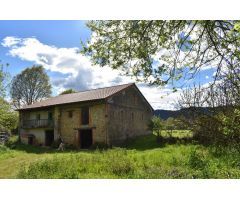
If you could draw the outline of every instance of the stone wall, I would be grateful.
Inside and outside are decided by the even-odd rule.
[[[68,106],[61,106],[59,107],[60,113],[60,118],[59,123],[60,128],[59,133],[64,142],[65,143],[72,144],[76,144],[76,130],[74,130],[80,126],[80,109],[79,105],[70,105]],[[72,112],[72,118],[70,117],[69,116],[69,112]]]
[[[108,144],[116,144],[121,143],[127,139],[142,135],[150,134],[150,131],[148,131],[148,124],[152,116],[152,112],[151,108],[146,101],[135,87],[131,87],[119,93],[108,99]]]
[[[49,110],[53,113],[54,127],[54,139],[57,140],[60,136],[65,143],[72,144],[78,146],[79,140],[78,136],[80,128],[87,128],[92,129],[93,139],[93,143],[106,143],[106,104],[103,102],[92,102],[90,103],[78,103],[66,105],[60,105],[53,108],[46,110],[41,110],[21,111],[21,120],[20,127],[23,120],[29,120],[36,119],[36,115],[40,113],[41,115],[41,119],[47,119],[48,115],[48,110]],[[28,139],[25,136],[30,133],[36,137],[35,144],[40,144],[44,145],[45,141],[45,131],[50,129],[44,128],[26,129],[20,128],[20,135],[22,135],[21,139],[23,143],[27,143]],[[89,106],[89,125],[81,125],[81,108],[84,106]],[[72,117],[68,116],[70,111],[72,113]]]
[[[60,113],[60,134],[64,142],[78,146],[79,141],[78,134],[80,129],[84,127],[85,128],[87,128],[92,129],[93,139],[93,143],[105,143],[106,141],[106,131],[105,108],[105,104],[101,103],[92,103],[88,104],[88,103],[83,104],[79,103],[80,104],[74,104],[66,106],[61,106],[59,107]],[[81,122],[81,108],[84,106],[89,106],[89,124],[87,125],[82,125]],[[69,117],[69,112],[72,112],[72,118]]]
[[[92,127],[95,127],[91,130],[93,130],[93,143],[105,143],[107,142],[106,131],[106,104],[99,104],[101,105],[97,105],[90,107],[90,122]]]

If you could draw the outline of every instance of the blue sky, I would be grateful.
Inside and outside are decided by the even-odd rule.
[[[91,32],[86,26],[84,21],[0,21],[0,59],[5,63],[9,63],[10,65],[8,70],[12,77],[22,71],[22,70],[35,64],[42,64],[45,68],[50,78],[53,88],[53,95],[56,95],[65,89],[73,88],[80,91],[81,90],[127,83],[135,81],[128,77],[120,76],[118,71],[109,69],[111,68],[102,68],[94,66],[90,63],[89,59],[76,52],[80,50],[80,41],[86,42],[87,39],[91,37]],[[174,109],[173,105],[179,93],[171,94],[171,90],[167,87],[163,88],[149,87],[143,84],[139,84],[139,88],[154,108],[169,109]],[[212,79],[211,77],[214,71],[212,68],[201,72],[194,80],[197,83],[206,84]],[[178,86],[182,85],[183,80],[180,80],[177,85]]]
[[[30,21],[32,20],[24,21],[0,21],[0,42],[6,37],[11,36],[22,38],[27,38],[34,37],[43,43],[60,47],[67,47],[65,48],[74,47],[80,47],[80,43],[81,39],[84,42],[89,38],[91,33],[89,29],[85,25],[85,21]],[[18,59],[12,57],[7,55],[9,49],[0,46],[0,59],[6,63],[7,62],[11,64],[9,68],[10,73],[13,75],[20,72],[23,69],[34,64],[33,62],[25,61]]]

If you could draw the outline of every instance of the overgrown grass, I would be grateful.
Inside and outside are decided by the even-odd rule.
[[[194,143],[185,143],[180,140],[173,144],[166,143],[164,144],[158,144],[156,141],[156,136],[152,135],[138,138],[128,142],[124,148],[115,148],[106,150],[80,151],[58,152],[54,150],[47,150],[40,152],[40,150],[32,152],[21,150],[18,146],[13,150],[3,147],[0,148],[0,153],[7,155],[13,154],[15,158],[0,159],[0,170],[2,165],[13,160],[19,164],[21,164],[14,167],[15,173],[4,177],[21,178],[240,178],[240,152],[238,147],[234,146],[204,146]],[[19,159],[26,159],[19,163]]]
[[[178,138],[184,138],[188,137],[189,138],[193,136],[191,131],[189,130],[171,130],[173,131],[169,130],[162,130],[161,133],[161,135],[165,137],[170,137],[168,136]]]

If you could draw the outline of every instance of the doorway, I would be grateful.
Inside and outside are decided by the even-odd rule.
[[[86,129],[88,130],[80,130],[80,148],[85,149],[86,149],[90,148],[93,142],[92,137],[92,130],[90,129]]]
[[[30,135],[28,137],[28,143],[29,145],[33,145],[34,136]]]
[[[54,131],[52,130],[46,130],[45,133],[45,146],[51,146],[54,140]]]

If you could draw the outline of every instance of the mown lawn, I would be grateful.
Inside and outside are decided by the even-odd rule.
[[[59,152],[53,149],[49,149],[22,145],[13,145],[9,147],[0,147],[0,177],[3,178],[240,178],[240,153],[239,148],[233,147],[227,147],[205,146],[197,144],[189,139],[189,133],[177,133],[175,130],[175,139],[170,139],[164,134],[165,139],[160,144],[156,142],[156,136],[152,135],[138,138],[134,140],[130,140],[123,148],[114,148],[106,150],[98,150],[73,151]],[[181,134],[186,134],[183,138]]]

